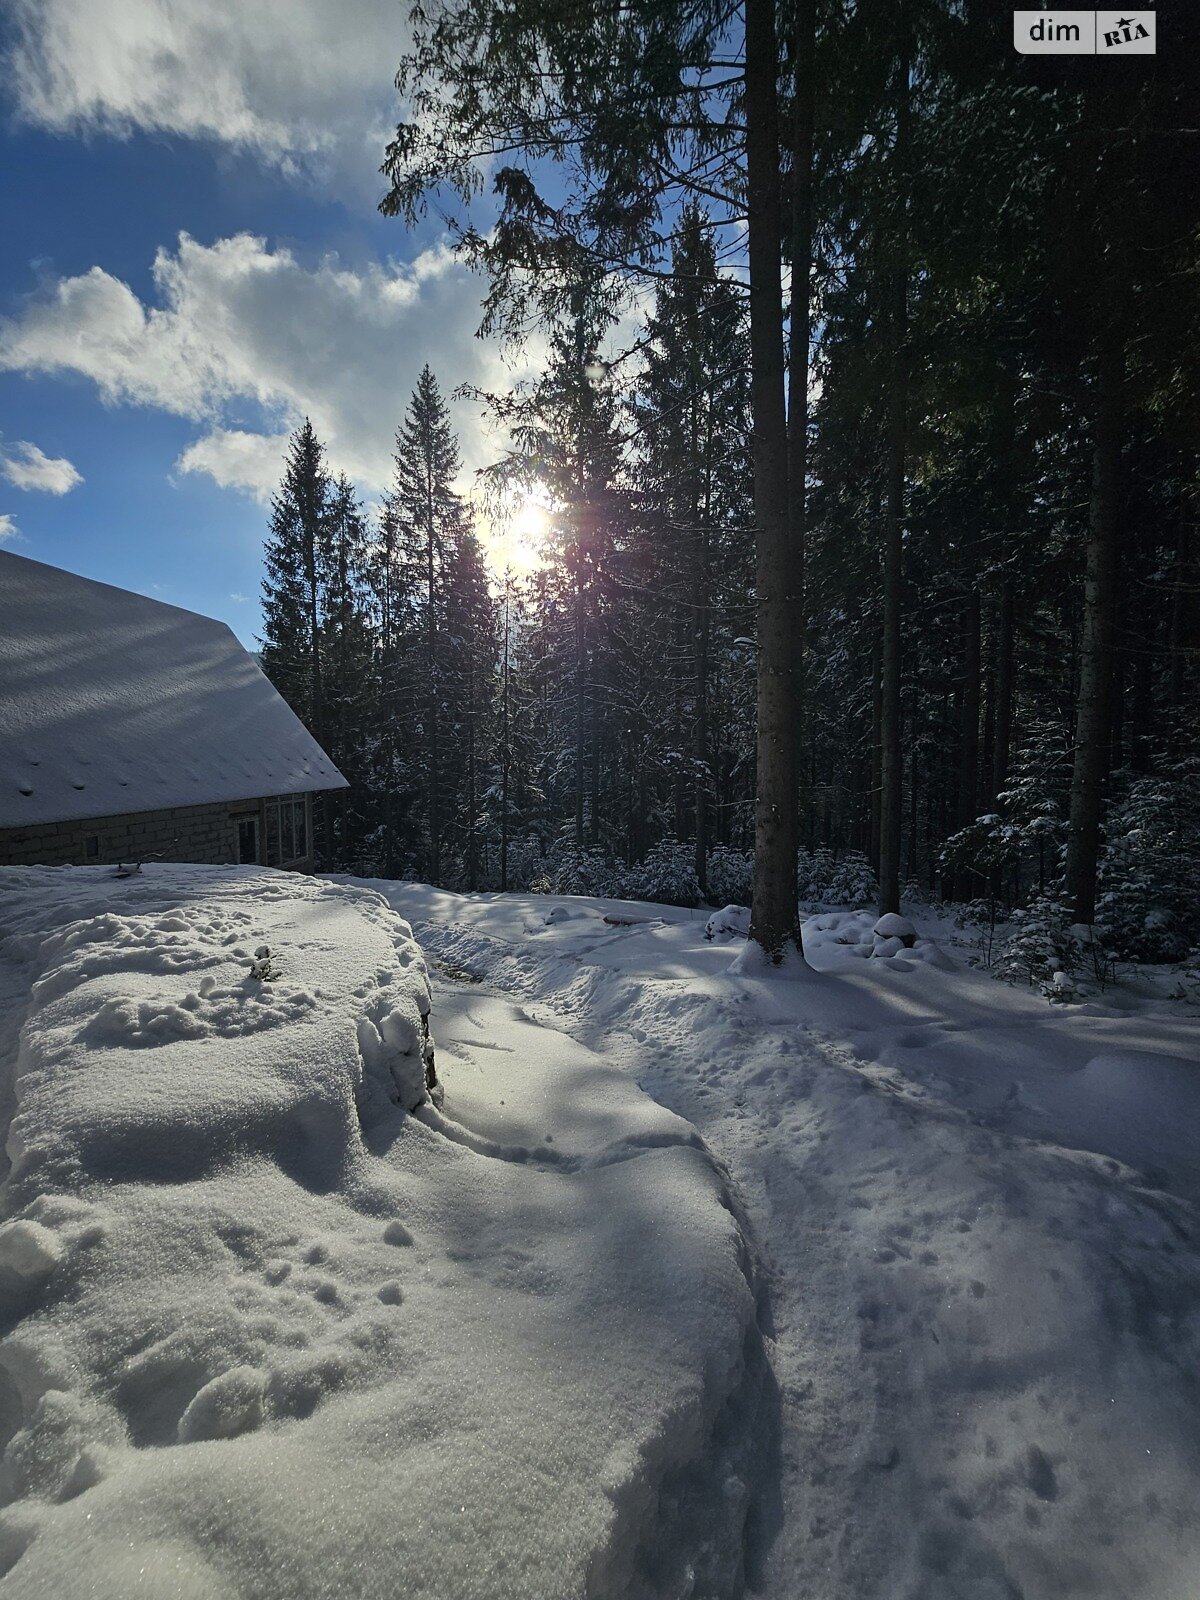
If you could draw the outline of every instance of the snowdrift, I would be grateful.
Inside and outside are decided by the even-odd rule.
[[[617,1064],[695,1127],[728,1167],[770,1269],[770,1360],[778,1387],[775,1513],[749,1526],[746,1564],[762,1600],[852,1596],[856,1600],[1196,1600],[1200,1553],[1195,1491],[1200,1471],[1200,1163],[1200,1060],[1195,1009],[1119,987],[1087,1006],[1051,1006],[1038,993],[998,983],[952,956],[951,930],[921,919],[912,945],[890,955],[872,912],[823,912],[803,925],[808,962],[769,966],[734,933],[707,939],[703,913],[579,897],[460,895],[409,884],[383,885],[430,953]],[[440,1055],[472,1031],[448,1019],[438,1027]],[[458,1062],[449,1061],[448,1096],[456,1092]]]
[[[457,1020],[474,1037],[454,1045],[464,1090],[439,1107],[430,1091],[429,976],[408,925],[374,892],[261,870],[166,867],[118,883],[107,869],[7,869],[0,877],[0,1117],[11,1115],[0,1246],[0,1594],[17,1596],[364,1597],[630,1596],[737,1591],[758,1409],[766,1393],[747,1249],[720,1172],[688,1123],[655,1104],[589,1050],[546,1048],[516,1007],[483,997]]]

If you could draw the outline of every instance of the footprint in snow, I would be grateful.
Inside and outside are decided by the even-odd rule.
[[[1052,1501],[1056,1499],[1059,1491],[1055,1472],[1052,1463],[1046,1454],[1037,1445],[1031,1445],[1026,1456],[1025,1471],[1025,1480],[1028,1487],[1042,1501]]]
[[[201,1388],[186,1408],[178,1424],[178,1441],[182,1443],[231,1438],[258,1428],[264,1420],[266,1376],[261,1370],[247,1366],[239,1366],[220,1375]]]

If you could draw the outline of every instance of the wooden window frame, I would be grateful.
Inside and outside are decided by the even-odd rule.
[[[266,842],[266,864],[284,870],[306,864],[312,857],[311,795],[307,793],[270,796],[263,801]],[[303,843],[303,851],[297,853],[296,846],[299,841]],[[297,836],[302,830],[302,839],[298,841]]]

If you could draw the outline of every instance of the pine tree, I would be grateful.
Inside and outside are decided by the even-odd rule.
[[[751,627],[745,578],[740,587],[743,610],[737,630],[729,628],[736,615],[727,578],[730,568],[746,572],[751,561],[745,311],[740,294],[717,272],[716,251],[707,219],[697,206],[683,211],[669,278],[660,283],[642,343],[646,367],[633,401],[639,459],[634,475],[644,498],[644,537],[632,637],[643,644],[646,698],[658,727],[668,732],[675,754],[674,836],[678,841],[693,840],[695,877],[703,888],[716,827],[714,747],[728,733],[716,715],[715,679],[733,633]]]
[[[449,750],[445,775],[451,800],[445,824],[462,864],[461,876],[468,891],[481,887],[483,802],[492,754],[497,642],[495,605],[489,592],[488,575],[481,545],[469,529],[458,538],[447,569],[444,665],[444,710]]]
[[[409,855],[408,820],[421,786],[415,766],[418,720],[411,681],[412,663],[408,642],[412,613],[411,587],[395,511],[386,501],[377,511],[368,539],[364,565],[364,587],[372,645],[371,672],[363,688],[364,754],[367,770],[364,811],[367,822],[364,845],[385,876],[396,877],[416,869]]]
[[[411,686],[420,710],[421,792],[414,813],[423,822],[422,859],[431,881],[441,881],[447,803],[444,742],[445,634],[447,576],[468,526],[464,505],[454,486],[460,467],[458,447],[436,379],[427,364],[421,373],[396,440],[395,479],[387,508],[395,521],[398,557],[397,566],[405,616],[407,655],[412,668]]]
[[[291,438],[282,484],[272,501],[271,522],[264,553],[266,576],[263,582],[264,634],[261,641],[264,671],[321,744],[326,740],[322,663],[322,576],[328,565],[331,487],[324,463],[324,450],[308,418]],[[327,847],[322,829],[314,842],[319,857]]]
[[[356,854],[365,832],[369,805],[367,740],[374,647],[366,584],[367,534],[365,518],[353,486],[343,473],[331,488],[321,584],[321,645],[327,750],[351,787],[325,798],[329,819],[328,857],[343,863]]]

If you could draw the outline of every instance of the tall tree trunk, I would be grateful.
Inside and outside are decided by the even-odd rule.
[[[694,581],[692,590],[693,680],[693,753],[695,872],[701,894],[706,896],[709,843],[709,794],[711,779],[709,745],[710,606],[711,602],[710,546],[713,475],[713,409],[711,393],[702,393],[698,356],[700,346],[697,298],[693,292],[688,298],[689,343],[693,352],[691,383],[691,466],[696,485],[690,499],[696,528]],[[703,445],[701,441],[701,408],[703,413]]]
[[[645,857],[647,846],[647,817],[649,809],[648,778],[648,754],[644,731],[639,740],[641,758],[638,762],[637,801],[637,837],[635,843],[635,858],[640,861]]]
[[[1002,386],[1001,447],[1006,458],[1004,499],[1005,525],[1001,532],[1002,572],[996,629],[993,736],[989,803],[994,803],[1007,784],[1010,763],[1015,681],[1015,620],[1014,587],[1009,561],[1015,543],[1020,461],[1017,422],[1018,385],[1014,375],[1006,371]]]
[[[901,846],[903,774],[901,680],[901,618],[902,552],[907,442],[907,402],[904,346],[907,318],[906,311],[907,283],[902,273],[893,286],[892,332],[893,350],[889,412],[887,488],[882,570],[883,589],[880,716],[880,756],[879,907],[881,915],[899,910],[899,875]]]
[[[310,730],[316,742],[324,747],[327,735],[324,725],[324,696],[322,676],[317,542],[320,530],[310,525],[305,531],[304,554],[310,653]],[[310,843],[314,857],[320,863],[328,851],[329,823],[329,791],[324,791],[313,810],[314,834],[319,835],[320,849],[315,838]]]
[[[675,755],[672,776],[672,799],[674,840],[678,843],[685,841],[688,825],[687,784],[683,758],[685,744],[685,716],[684,705],[685,693],[684,664],[687,656],[686,641],[687,623],[683,613],[683,606],[676,604],[671,632],[672,642],[671,676],[673,681],[671,747]]]
[[[501,892],[508,892],[508,867],[511,757],[510,742],[510,716],[511,576],[506,573],[504,597],[504,621],[501,702],[501,793],[500,886]]]
[[[473,639],[468,641],[468,712],[467,793],[468,815],[467,819],[468,839],[467,861],[468,875],[468,888],[472,893],[478,889],[477,778],[476,751],[476,695],[474,649],[476,644]]]
[[[587,650],[588,644],[584,595],[584,552],[593,550],[591,509],[588,499],[588,479],[585,461],[585,414],[591,391],[586,369],[588,358],[582,287],[578,283],[573,291],[576,377],[580,402],[576,429],[574,471],[576,538],[575,549],[574,602],[575,690],[574,769],[575,803],[574,836],[577,849],[582,849],[584,840],[586,728],[585,717]]]
[[[914,763],[913,775],[909,787],[909,816],[905,863],[905,881],[917,881],[919,866],[918,838],[919,804],[919,786],[916,780]],[[910,709],[909,728],[909,751],[915,750],[917,739],[917,707],[915,703]]]
[[[797,772],[800,783],[797,795],[798,817],[803,811],[799,789],[802,785],[805,711],[806,593],[808,402],[811,322],[811,284],[813,249],[813,194],[815,67],[815,0],[797,0],[795,29],[792,42],[793,88],[791,139],[791,287],[789,315],[788,404],[788,509],[796,601],[794,624]]]
[[[907,149],[909,94],[908,36],[904,32],[897,67],[898,96],[894,159],[899,188],[895,249],[898,261],[890,283],[889,336],[891,345],[886,504],[883,557],[883,629],[881,675],[882,682],[879,907],[881,914],[899,911],[903,773],[901,683],[901,604],[902,558],[908,418],[907,389]]]
[[[589,728],[590,758],[590,812],[588,824],[588,841],[591,846],[597,846],[599,842],[601,738],[599,696],[599,685],[593,680],[591,692]]]
[[[881,638],[876,632],[872,642],[870,669],[872,689],[872,712],[869,778],[868,856],[877,877],[880,870],[881,786],[881,729],[882,725]]]
[[[349,631],[352,609],[346,527],[344,523],[339,527],[337,554],[338,614],[337,649],[334,657],[335,695],[335,732],[336,754],[331,753],[336,765],[345,760],[348,746],[348,704],[351,691],[349,661]],[[347,791],[341,790],[332,803],[336,810],[336,821],[329,834],[331,858],[346,857],[348,806]],[[332,848],[335,836],[341,848],[336,854]]]
[[[574,783],[575,814],[574,821],[574,840],[577,848],[582,848],[584,839],[585,749],[585,661],[586,652],[583,609],[582,574],[580,568],[582,553],[577,550],[577,568],[573,595],[574,615],[575,678]]]
[[[778,61],[774,0],[745,0],[745,94],[751,368],[758,636],[755,852],[751,937],[776,961],[790,942],[799,943],[796,885],[796,694],[794,632],[797,608],[793,553],[788,524],[788,453],[780,259],[782,219],[779,179]]]
[[[1124,352],[1118,329],[1109,322],[1100,327],[1092,482],[1086,561],[1084,626],[1080,665],[1065,883],[1075,922],[1090,923],[1094,916],[1103,786],[1110,742],[1112,673],[1116,606],[1120,462]]]
[[[1200,641],[1200,574],[1197,570],[1195,525],[1187,513],[1200,510],[1200,483],[1194,487],[1185,505],[1179,528],[1169,641],[1170,655],[1169,691],[1172,722],[1169,734],[1171,752],[1179,753],[1181,741],[1194,733],[1197,646]]]
[[[1126,683],[1129,653],[1123,642],[1119,639],[1114,642],[1111,694],[1110,736],[1109,752],[1106,767],[1109,772],[1119,769],[1124,765]]]
[[[981,662],[981,611],[979,593],[971,576],[972,589],[965,606],[962,621],[962,677],[960,699],[959,751],[956,825],[959,830],[969,827],[975,820],[978,808],[979,732]],[[963,873],[956,884],[956,893],[959,898],[969,897],[974,886],[971,873]]]
[[[694,720],[694,783],[695,871],[702,893],[707,892],[709,757],[709,719],[708,696],[709,655],[708,564],[707,529],[701,529],[700,563],[697,581],[698,602],[695,625]]]
[[[584,603],[577,578],[574,593],[574,842],[579,851],[584,845],[584,741],[584,658]]]
[[[440,880],[441,839],[439,722],[436,613],[435,608],[435,540],[432,492],[430,487],[427,511],[426,542],[427,570],[426,617],[428,689],[428,726],[426,732],[429,788],[428,803],[431,879],[436,885]]]
[[[995,723],[995,626],[989,614],[985,631],[986,643],[981,676],[981,694],[982,722],[980,734],[978,810],[982,813],[994,810],[991,783],[994,761]]]
[[[991,778],[991,797],[993,801],[1003,792],[1007,781],[1010,761],[1014,681],[1014,597],[1012,580],[1006,575],[1002,581],[997,622],[995,681],[995,710]]]

